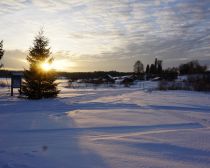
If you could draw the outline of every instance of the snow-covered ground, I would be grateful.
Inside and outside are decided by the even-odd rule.
[[[144,91],[137,88],[71,89],[61,87],[61,93],[57,99],[29,100],[19,99],[16,97],[9,97],[8,88],[0,88],[0,167],[3,168],[210,168],[210,94],[185,91]]]

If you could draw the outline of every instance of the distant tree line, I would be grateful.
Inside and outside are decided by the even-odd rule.
[[[61,77],[65,77],[69,79],[75,80],[80,79],[91,79],[98,78],[108,75],[110,75],[114,77],[122,76],[131,75],[134,73],[132,72],[126,72],[110,71],[96,71],[92,72],[57,72],[57,76],[58,78]],[[11,77],[11,74],[15,72],[23,73],[23,71],[19,71],[3,70],[4,69],[0,70],[0,77]]]
[[[58,72],[58,75],[61,76],[65,77],[72,80],[85,79],[89,79],[100,78],[107,75],[110,75],[114,77],[121,76],[131,75],[134,73],[130,72],[125,72],[109,71],[97,71],[93,72]]]
[[[210,71],[207,71],[207,66],[203,65],[202,65],[197,61],[199,60],[193,60],[182,64],[177,67],[172,67],[165,69],[162,68],[162,62],[164,61],[156,59],[155,57],[155,61],[150,66],[149,63],[146,67],[146,71],[144,73],[142,62],[138,60],[134,65],[134,75],[138,74],[144,76],[147,80],[151,79],[156,80],[160,80],[159,85],[159,89],[162,90],[187,90],[206,91],[210,91]],[[178,75],[185,75],[181,81],[177,81],[174,79],[177,79]]]
[[[207,66],[203,66],[199,64],[198,60],[194,60],[187,63],[183,64],[182,63],[179,67],[179,70],[180,74],[184,75],[191,74],[196,74],[203,73],[207,70]]]
[[[142,62],[138,60],[134,65],[134,74],[139,75],[137,74],[142,75],[146,74],[148,80],[149,79],[159,77],[166,80],[172,80],[176,79],[178,75],[182,75],[197,74],[205,73],[207,70],[207,66],[203,65],[202,65],[197,61],[199,60],[195,60],[182,64],[178,67],[172,67],[165,69],[163,69],[162,65],[163,61],[156,58],[155,59],[154,63],[151,64],[146,66],[146,69],[144,73],[144,66]]]
[[[0,77],[11,77],[12,73],[23,73],[23,71],[16,71],[10,70],[0,69]]]

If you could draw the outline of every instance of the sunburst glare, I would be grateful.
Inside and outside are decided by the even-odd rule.
[[[42,70],[47,71],[51,70],[52,68],[52,64],[48,63],[49,62],[45,62],[41,64],[41,66]]]

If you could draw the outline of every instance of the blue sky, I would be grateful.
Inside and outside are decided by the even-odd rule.
[[[4,47],[6,51],[3,61],[6,68],[17,69],[27,68],[27,63],[25,59],[29,48],[32,46],[34,37],[42,26],[45,31],[45,35],[49,38],[52,51],[58,69],[68,71],[83,71],[106,70],[132,71],[134,62],[140,59],[145,65],[153,62],[155,57],[163,60],[164,67],[175,66],[193,59],[198,59],[202,63],[210,66],[210,0],[114,0],[110,1],[96,0],[10,0],[1,0],[0,3],[0,40],[4,40]]]

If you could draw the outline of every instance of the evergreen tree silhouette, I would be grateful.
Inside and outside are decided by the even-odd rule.
[[[53,57],[51,56],[50,47],[48,47],[48,40],[44,35],[44,33],[42,29],[35,38],[33,44],[33,48],[32,46],[29,50],[29,55],[27,56],[27,60],[29,63],[29,70],[25,70],[24,73],[24,77],[25,81],[23,82],[22,89],[23,94],[24,94],[30,99],[38,99],[45,98],[56,97],[59,92],[57,88],[57,83],[55,83],[56,77],[56,72],[52,69],[48,71],[44,71],[40,66],[44,63],[49,63],[49,64],[53,62]]]
[[[147,64],[146,71],[147,74],[151,73],[150,72],[150,68],[149,64]]]
[[[150,74],[155,74],[156,73],[155,64],[151,64],[150,69]]]
[[[158,60],[157,63],[158,64],[157,67],[157,71],[160,76],[162,72],[162,60]]]
[[[3,45],[3,39],[0,43],[0,60],[1,60],[4,54]],[[2,65],[4,64],[0,63],[0,68],[4,66]]]

